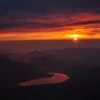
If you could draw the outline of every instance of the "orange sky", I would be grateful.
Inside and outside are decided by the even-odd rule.
[[[100,9],[98,3],[93,0],[92,0],[94,3],[94,7],[93,4],[92,5],[91,3],[89,8],[85,2],[87,2],[86,0],[82,0],[83,4],[79,1],[80,5],[77,6],[77,3],[73,4],[69,1],[66,1],[66,5],[67,3],[68,2],[70,5],[70,7],[67,5],[68,7],[60,5],[59,6],[56,2],[54,5],[56,6],[50,5],[50,6],[46,12],[43,12],[44,10],[42,5],[40,10],[42,12],[38,12],[38,9],[34,9],[37,11],[31,10],[33,9],[33,5],[31,9],[30,7],[29,9],[28,12],[25,8],[25,12],[22,8],[18,9],[16,7],[9,10],[6,9],[5,11],[1,9],[2,14],[1,15],[3,16],[0,16],[0,41],[4,41],[19,40],[64,40],[76,38],[79,39],[100,39],[100,15],[99,11]],[[48,5],[50,1],[52,3],[53,1],[48,0]],[[30,2],[29,5],[27,4],[28,8],[31,4]],[[62,2],[63,4],[63,0],[59,2]],[[7,7],[7,5],[3,6],[6,7]],[[71,4],[72,5],[74,6],[72,8]],[[5,2],[2,3],[6,3],[6,0]],[[38,8],[37,5],[36,8]],[[43,4],[45,3],[44,1]],[[12,6],[14,5],[9,5]],[[38,6],[38,3],[37,4]]]
[[[75,37],[77,37],[79,39],[100,39],[100,23],[99,18],[100,20],[100,15],[96,14],[84,13],[77,13],[73,15],[70,15],[70,18],[65,18],[63,14],[49,15],[44,16],[44,18],[38,19],[31,20],[33,19],[27,20],[21,20],[18,22],[34,22],[34,21],[38,23],[42,22],[47,24],[47,26],[42,26],[42,24],[40,24],[40,27],[39,27],[35,25],[31,26],[34,28],[28,28],[27,29],[28,25],[19,27],[13,27],[2,29],[1,28],[0,35],[0,41],[11,40],[53,40],[73,39]],[[48,20],[44,20],[47,19],[48,17]]]
[[[5,32],[2,34],[0,34],[0,41],[11,40],[61,40],[72,39],[76,37],[76,38],[81,39],[100,39],[100,28],[91,28],[83,29],[85,28],[80,28],[80,25],[79,28],[75,28],[77,27],[75,26],[76,27],[72,26],[74,28],[71,30],[61,30],[57,28],[54,28],[59,30],[60,31],[50,31],[55,29],[50,28],[52,29],[49,28],[45,29],[40,29],[40,32],[36,31],[38,32]],[[65,28],[67,27],[62,27]]]

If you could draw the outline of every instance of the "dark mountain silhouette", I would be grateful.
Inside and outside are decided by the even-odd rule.
[[[50,50],[45,50],[43,51],[54,55],[60,56],[65,58],[66,57],[72,57],[80,59],[84,58],[88,56],[92,56],[99,57],[100,59],[99,55],[100,57],[100,49],[86,48],[68,48],[64,49],[56,49],[52,50],[54,49]]]
[[[44,57],[48,57],[48,58],[52,57],[52,55],[48,53],[47,53],[40,51],[36,50],[32,52],[30,52],[24,55],[19,59],[18,58],[18,62],[26,62],[24,61],[28,62],[26,61],[34,58]]]
[[[53,75],[49,75],[44,71],[43,70],[41,71],[40,69],[36,68],[36,66],[27,65],[20,63],[15,62],[7,60],[7,59],[0,58],[0,82],[3,86],[5,83],[5,87],[7,84],[8,86],[11,85],[15,85],[21,82],[22,82],[38,78],[45,77],[47,76],[48,77]]]
[[[85,99],[86,99],[86,96],[88,96],[88,98],[99,97],[100,85],[100,49],[86,48],[68,48],[64,49],[53,49],[49,50],[37,51],[37,50],[23,55],[23,56],[19,58],[15,61],[8,60],[8,58],[1,56],[0,61],[0,83],[1,93],[5,94],[10,93],[12,94],[13,92],[18,95],[22,96],[22,94],[25,95],[26,93],[27,97],[29,97],[28,93],[29,95],[30,93],[33,98],[33,94],[38,96],[41,97],[40,95],[43,94],[47,95],[47,93],[52,95],[55,94],[54,96],[59,96],[67,98],[81,99],[81,97]],[[23,87],[15,85],[17,84],[31,80],[46,77],[50,77],[54,75],[52,75],[46,74],[50,72],[61,73],[68,75],[69,78],[70,76],[70,79],[62,83],[54,84],[50,84],[35,86]]]
[[[96,59],[95,57],[90,57],[92,56],[88,57],[88,56],[84,58],[80,60],[79,59],[79,64],[85,67],[89,67],[87,68],[91,67],[90,68],[95,66],[100,65],[100,59]]]
[[[51,59],[58,60],[54,62],[57,62],[59,59],[59,62],[66,62],[67,66],[73,66],[77,65],[90,68],[91,66],[91,68],[95,66],[100,65],[100,49],[86,48],[67,48],[65,49],[54,49],[39,51],[35,50],[37,51],[30,52],[24,55],[17,60],[19,62],[27,63],[31,62],[32,64],[32,60],[33,62],[34,63],[33,59],[34,60],[37,62],[38,61],[34,59],[38,59],[39,59],[39,62],[38,63],[40,63],[40,58],[43,63],[42,58],[43,56],[43,59],[47,58],[45,62],[44,60],[45,65],[47,61],[48,63],[47,59],[50,60],[50,59],[53,60]],[[65,66],[65,63],[64,64]]]
[[[68,48],[64,49],[57,49],[45,50],[43,51],[51,54],[54,55],[56,59],[61,59],[66,61],[69,65],[70,66],[78,65],[86,67],[92,67],[96,65],[100,65],[100,49],[86,48]]]
[[[3,53],[5,54],[0,54],[0,57],[3,58],[13,61],[15,61],[20,58],[20,57],[24,55],[25,54],[13,53]]]
[[[30,61],[26,64],[31,64],[31,65],[39,67],[39,68],[48,72],[60,72],[61,70],[65,70],[64,69],[67,65],[66,61],[64,61],[59,59],[44,57],[40,57],[38,58],[34,58],[30,59]]]

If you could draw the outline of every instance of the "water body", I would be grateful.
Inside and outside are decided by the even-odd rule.
[[[54,76],[47,78],[49,77],[44,78],[36,79],[25,82],[23,82],[19,84],[16,85],[20,86],[28,86],[37,85],[48,84],[52,84],[61,83],[71,78],[69,77],[65,74],[59,73],[47,73],[50,74],[54,74]]]

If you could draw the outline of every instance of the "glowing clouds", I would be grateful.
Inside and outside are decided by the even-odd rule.
[[[81,36],[79,35],[76,34],[69,36],[74,39],[76,41],[78,38],[79,37]]]
[[[76,34],[77,36],[76,37],[81,39],[94,38],[100,38],[100,16],[99,14],[85,13],[70,13],[72,12],[62,13],[49,14],[45,14],[44,16],[40,14],[34,14],[30,12],[31,13],[25,13],[19,12],[23,14],[23,16],[28,15],[28,18],[9,20],[10,19],[6,19],[8,20],[2,19],[2,23],[0,25],[0,41],[11,40],[58,40],[69,39],[74,38]]]
[[[68,25],[69,28],[64,27],[60,28],[49,28],[47,32],[46,29],[47,31],[47,28],[43,29],[43,27],[41,30],[37,29],[39,30],[35,32],[14,32],[4,33],[0,34],[0,41],[11,40],[63,40],[76,38],[81,39],[93,39],[100,38],[100,28],[84,28],[76,29],[76,28],[75,26],[71,26],[69,27]],[[41,31],[42,32],[37,32],[39,31]],[[44,32],[42,31],[45,30]]]

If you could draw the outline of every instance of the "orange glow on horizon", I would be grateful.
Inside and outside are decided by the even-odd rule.
[[[73,40],[82,39],[100,39],[100,35],[99,34],[95,34],[91,35],[92,34],[88,34],[84,33],[86,34],[81,33],[79,34],[80,33],[76,34],[69,33],[69,34],[64,32],[60,33],[56,32],[43,32],[45,33],[42,32],[40,33],[29,33],[25,34],[27,33],[23,34],[25,33],[19,34],[16,33],[12,34],[14,33],[10,34],[2,34],[0,37],[0,41],[11,41],[26,40],[68,40],[75,39]]]
[[[75,36],[74,40],[77,41],[77,38]]]
[[[81,29],[74,29],[73,27],[73,30],[68,30],[54,31],[49,31],[49,28],[47,33],[46,31],[42,32],[44,31],[38,32],[14,32],[4,33],[0,34],[0,41],[12,41],[27,40],[67,40],[71,39],[69,40],[74,39],[74,40],[81,39],[100,39],[100,28],[89,28],[85,29],[79,28]]]

